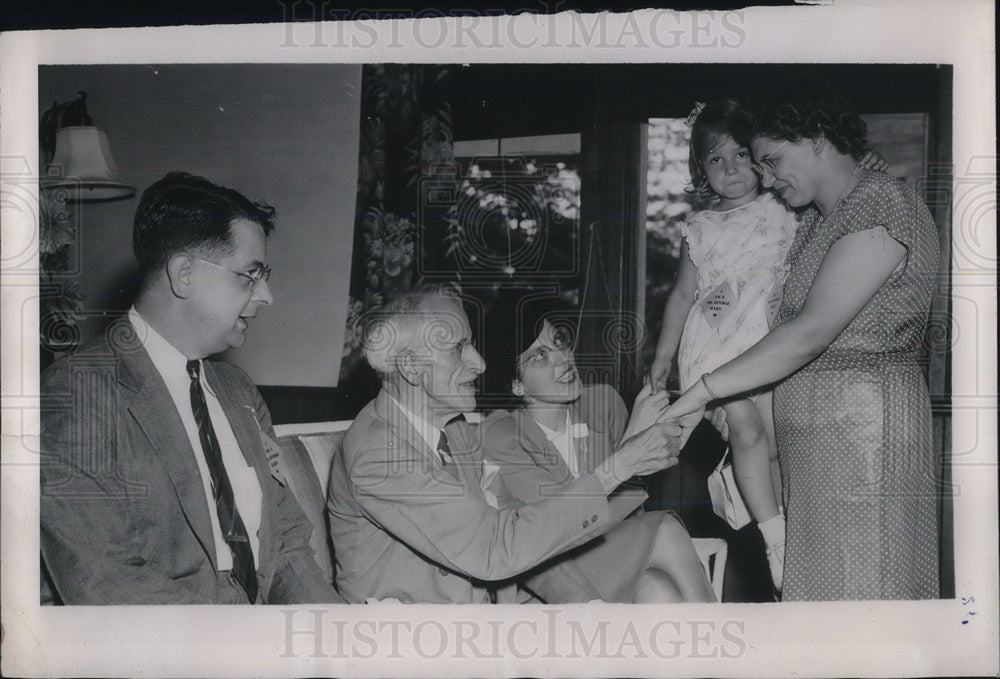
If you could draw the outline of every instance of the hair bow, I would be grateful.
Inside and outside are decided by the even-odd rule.
[[[690,128],[693,127],[696,120],[702,111],[705,107],[705,102],[696,102],[694,107],[688,116],[685,121],[685,125]]]

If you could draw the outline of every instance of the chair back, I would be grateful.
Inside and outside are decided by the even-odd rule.
[[[334,568],[332,547],[330,541],[326,508],[326,497],[330,471],[333,459],[340,449],[343,438],[352,421],[333,421],[314,423],[279,425],[274,427],[277,442],[282,448],[283,471],[289,487],[313,527],[312,537],[310,542],[319,565],[328,582],[333,582]]]

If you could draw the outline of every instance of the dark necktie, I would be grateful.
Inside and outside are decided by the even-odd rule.
[[[452,461],[451,451],[448,442],[447,436],[443,430],[442,430],[437,447],[437,453],[438,453],[443,465],[449,465]]]
[[[210,417],[204,394],[200,382],[200,361],[194,360],[187,363],[187,371],[191,379],[190,394],[192,408],[198,428],[200,441],[210,474],[218,519],[223,536],[232,553],[233,563],[232,573],[247,593],[250,603],[255,603],[258,589],[253,555],[246,529],[235,505],[234,493],[222,460],[221,451]]]

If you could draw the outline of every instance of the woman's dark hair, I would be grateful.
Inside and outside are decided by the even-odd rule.
[[[843,97],[835,93],[826,92],[818,97],[800,100],[789,97],[762,104],[755,118],[752,137],[765,137],[795,142],[803,138],[816,139],[821,136],[828,140],[839,152],[860,160],[869,149],[866,123],[845,101]]]
[[[498,408],[512,409],[521,405],[520,399],[511,393],[512,383],[518,376],[518,357],[526,351],[538,337],[546,320],[559,329],[567,330],[575,337],[576,309],[561,300],[555,292],[516,288],[502,288],[496,300],[486,314],[483,326],[484,334],[480,341],[486,367],[480,405],[487,410]]]
[[[738,145],[749,147],[753,125],[752,115],[747,107],[734,99],[724,99],[709,103],[693,116],[688,164],[691,177],[691,186],[686,190],[706,198],[715,197],[715,193],[710,186],[702,164],[711,151],[726,137],[731,137]]]
[[[133,229],[133,250],[144,278],[160,268],[174,255],[190,249],[226,251],[232,247],[230,226],[234,220],[243,219],[260,225],[267,237],[274,228],[274,209],[268,205],[251,201],[235,190],[215,184],[206,179],[183,172],[174,171],[169,173],[144,191],[135,215]]]

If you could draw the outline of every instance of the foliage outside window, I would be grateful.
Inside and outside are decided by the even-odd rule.
[[[645,306],[647,341],[643,351],[643,366],[651,364],[662,325],[664,306],[673,286],[678,268],[682,241],[681,224],[696,212],[708,207],[706,199],[684,190],[689,186],[688,153],[691,132],[684,119],[650,119],[648,127],[648,148],[646,223],[646,297]]]
[[[577,293],[576,265],[579,243],[580,180],[574,156],[560,155],[521,156],[508,154],[498,157],[457,158],[459,177],[455,203],[447,210],[446,256],[453,264],[459,279],[498,286],[509,280],[559,283],[561,294],[575,302]]]

